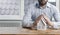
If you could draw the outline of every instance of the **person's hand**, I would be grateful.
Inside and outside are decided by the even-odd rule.
[[[34,25],[30,28],[34,29],[34,27],[38,25],[36,24],[41,20],[43,19],[41,18],[44,18],[46,23],[48,23],[46,24],[53,27],[53,24],[48,17],[44,14],[41,15],[37,18],[33,24]]]
[[[43,14],[38,17],[37,18],[33,24],[31,28],[34,29],[35,26],[37,26],[37,23],[43,18]]]
[[[43,18],[43,14],[38,17],[36,19],[34,23],[36,23],[36,24]]]
[[[53,26],[52,20],[51,22],[50,20],[44,13],[43,15],[46,22],[49,26]]]

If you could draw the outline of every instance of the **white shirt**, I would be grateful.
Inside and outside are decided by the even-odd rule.
[[[60,23],[57,23],[58,22],[60,21],[59,10],[53,5],[49,3],[46,4],[46,8],[44,9],[40,8],[42,7],[39,8],[39,4],[38,3],[34,3],[33,5],[32,3],[28,9],[28,12],[25,13],[23,20],[23,26],[26,27],[30,27],[34,24],[33,23],[37,17],[43,13],[45,13],[48,18],[52,21],[52,16],[55,20],[55,22],[53,22],[54,24],[54,29],[56,27],[57,29],[58,25],[59,24],[60,24]],[[55,23],[56,22],[56,25]]]

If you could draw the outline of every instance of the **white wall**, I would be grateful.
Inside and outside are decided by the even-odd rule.
[[[60,1],[60,0],[56,0],[56,6],[60,11],[60,3],[59,5]]]
[[[22,19],[19,20],[22,20],[24,15],[24,0],[21,0],[21,14],[20,12],[21,16],[20,18]]]

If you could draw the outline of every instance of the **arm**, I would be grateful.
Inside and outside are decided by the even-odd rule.
[[[54,14],[53,12],[53,16],[55,20],[55,22],[60,22],[60,13],[58,9],[57,8],[53,8]]]
[[[22,23],[23,27],[32,27],[36,26],[40,19],[41,19],[42,15],[38,17],[35,21],[32,21],[32,20],[31,16],[32,18],[33,7],[31,9],[31,6],[28,10],[28,11],[24,16],[23,21],[23,25]]]
[[[31,17],[32,17],[31,11],[32,13],[32,9],[30,8],[29,7],[28,12],[26,12],[23,18],[23,25],[22,23],[23,27],[31,27],[34,21],[33,22]]]
[[[44,17],[46,21],[49,26],[53,26],[52,27],[57,29],[59,24],[60,24],[60,18],[59,14],[60,16],[59,10],[57,10],[54,6],[53,11],[53,16],[55,20],[55,22],[50,21],[48,17],[45,15],[44,16]]]
[[[54,11],[53,16],[55,20],[56,21],[52,23],[54,23],[54,28],[58,29],[58,28],[60,25],[60,13],[58,9],[56,8],[54,8]]]

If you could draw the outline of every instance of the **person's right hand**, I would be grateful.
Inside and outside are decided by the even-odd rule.
[[[43,14],[38,17],[36,19],[31,28],[34,29],[35,26],[37,26],[37,23],[44,17]]]

